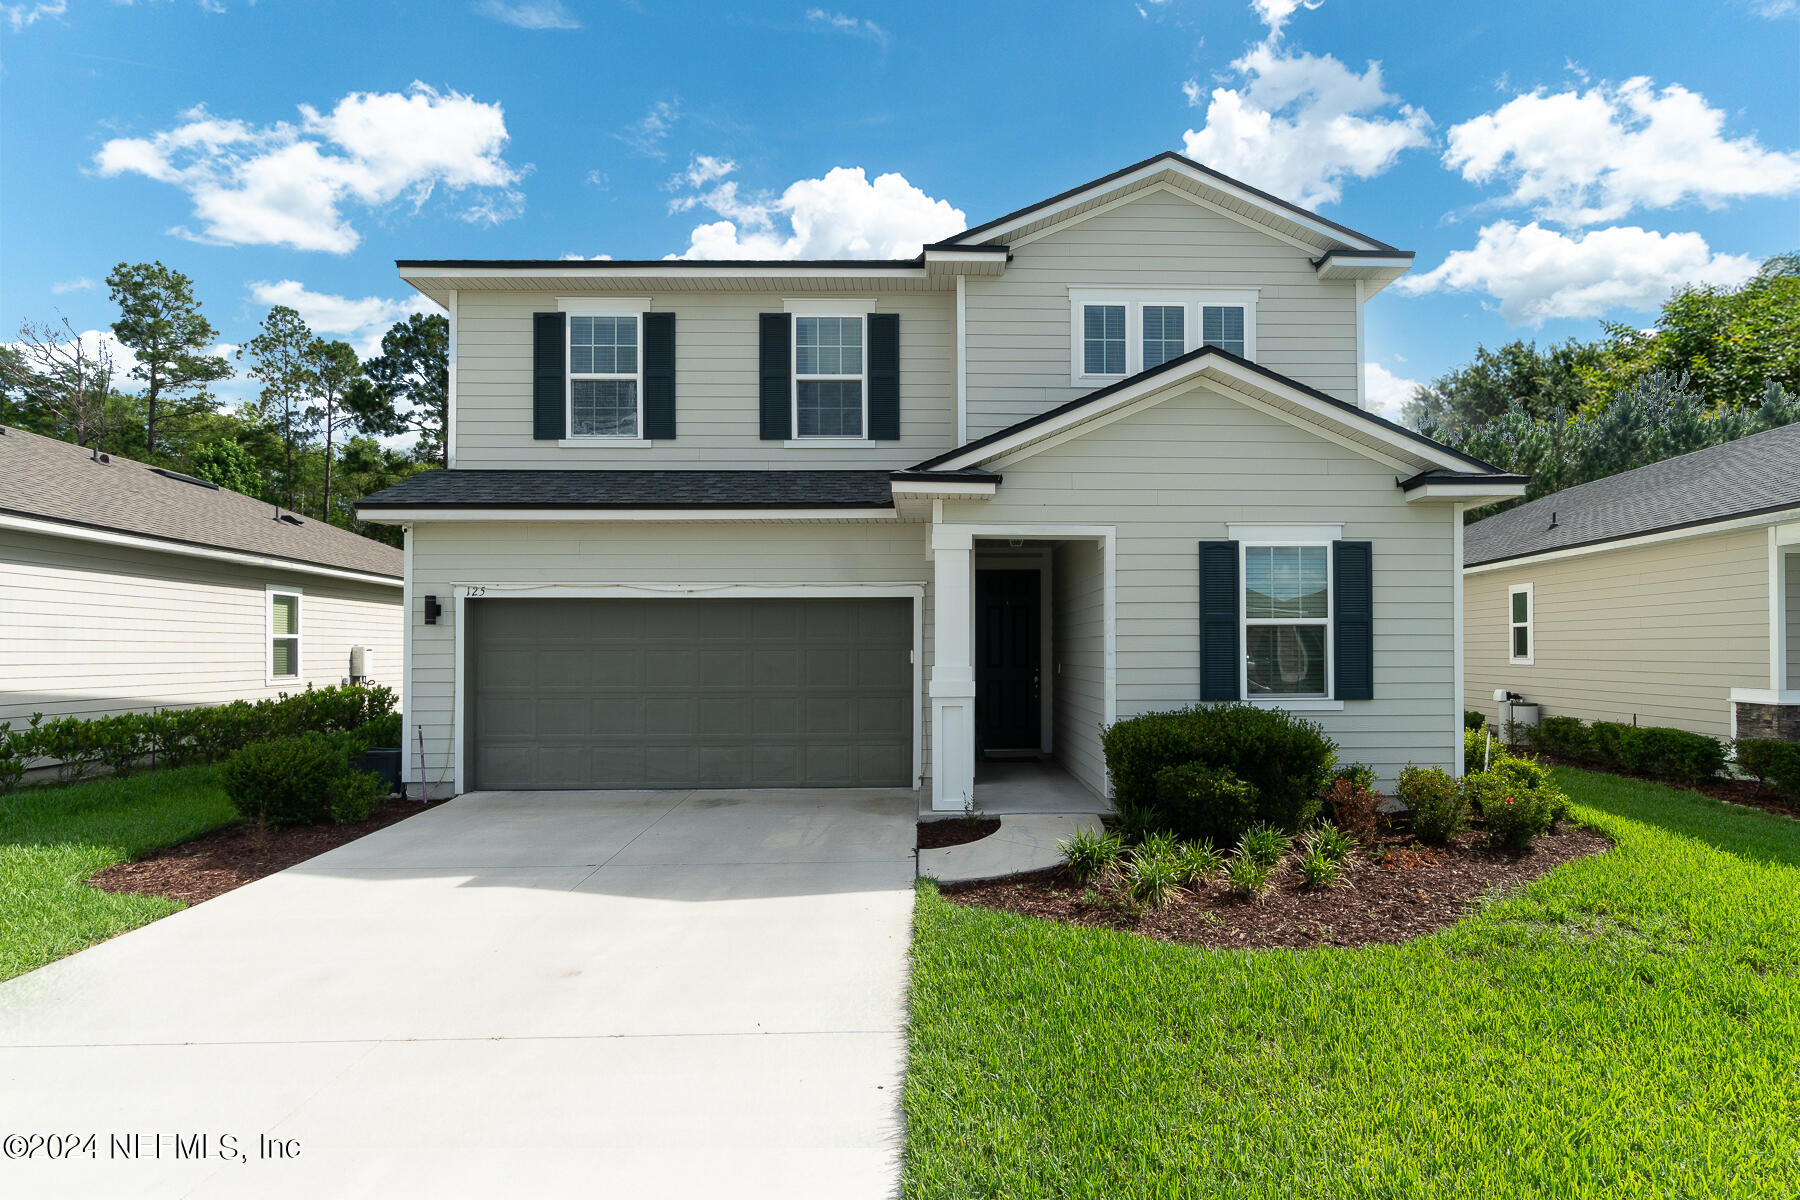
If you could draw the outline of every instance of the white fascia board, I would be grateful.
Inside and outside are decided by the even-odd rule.
[[[545,281],[646,280],[665,278],[824,279],[923,279],[928,275],[924,266],[888,268],[872,272],[863,264],[848,261],[826,267],[793,268],[778,265],[747,267],[665,267],[657,266],[594,268],[516,267],[410,267],[399,270],[400,278],[407,282],[496,278],[526,278]]]
[[[382,523],[560,522],[761,522],[896,521],[898,512],[892,508],[746,509],[581,509],[487,508],[451,509],[397,508],[364,508],[357,513],[360,519]]]
[[[994,482],[959,480],[948,480],[940,482],[914,481],[894,481],[890,484],[895,497],[935,497],[969,499],[981,499],[990,498],[996,494],[998,484]]]
[[[1036,208],[1013,220],[981,232],[982,243],[995,241],[1024,226],[1047,220],[1087,202],[1096,194],[1127,188],[1166,172],[1183,176],[1201,187],[1232,198],[1274,218],[1301,226],[1318,236],[1320,251],[1343,246],[1359,249],[1379,250],[1383,247],[1332,228],[1305,214],[1275,205],[1243,188],[1194,170],[1178,162],[1159,160],[1147,164],[1137,170],[1078,192],[1053,207]]]
[[[402,578],[330,567],[246,552],[232,551],[58,522],[0,514],[0,528],[121,547],[324,577],[403,588]]]
[[[1800,507],[1776,512],[1685,527],[1493,561],[1464,567],[1464,575],[1474,575],[1500,570],[1511,570],[1539,563],[1554,562],[1564,559],[1664,543],[1728,532],[1779,524],[1800,518]]]
[[[1451,502],[1477,506],[1523,497],[1527,486],[1525,483],[1476,483],[1470,484],[1426,483],[1405,492],[1406,503],[1438,502],[1443,503]]]

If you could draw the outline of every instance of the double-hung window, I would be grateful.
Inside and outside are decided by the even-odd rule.
[[[1511,585],[1508,592],[1509,665],[1534,665],[1534,584]]]
[[[266,682],[271,685],[287,682],[297,682],[301,675],[301,618],[302,592],[297,588],[268,585],[266,589]]]
[[[1331,639],[1330,618],[1331,556],[1328,544],[1245,544],[1242,548],[1244,599],[1245,697],[1323,698],[1331,695],[1330,665]]]
[[[1215,346],[1240,357],[1255,358],[1255,289],[1239,288],[1188,290],[1150,288],[1139,291],[1071,287],[1072,385],[1079,387],[1114,381],[1161,365],[1204,346]]]
[[[611,315],[570,314],[568,318],[569,437],[638,439],[641,426],[641,383],[640,318],[639,314]]]
[[[863,439],[867,430],[866,393],[865,316],[859,315],[797,315],[794,320],[794,431],[797,438]]]

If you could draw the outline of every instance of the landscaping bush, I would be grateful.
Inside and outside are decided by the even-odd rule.
[[[1800,744],[1771,739],[1741,738],[1736,741],[1736,758],[1738,767],[1762,783],[1800,801]]]
[[[1359,787],[1374,793],[1378,781],[1375,769],[1367,764],[1361,763],[1351,763],[1335,768],[1330,777],[1331,781],[1347,780]]]
[[[1346,861],[1359,843],[1349,832],[1326,822],[1310,832],[1304,840],[1309,852],[1317,852],[1332,863],[1340,864]]]
[[[1279,863],[1292,847],[1293,839],[1275,827],[1265,824],[1258,824],[1245,832],[1237,848],[1238,855],[1246,855],[1271,866]]]
[[[1173,857],[1179,882],[1186,887],[1198,886],[1217,874],[1223,864],[1223,857],[1208,840],[1183,843]]]
[[[1341,864],[1327,856],[1319,845],[1314,844],[1307,847],[1299,861],[1298,868],[1304,886],[1310,889],[1318,889],[1345,885],[1347,881],[1341,878]]]
[[[1587,728],[1579,718],[1568,716],[1547,716],[1542,718],[1530,737],[1534,748],[1574,762],[1589,761],[1593,753]]]
[[[1178,866],[1168,855],[1156,855],[1132,860],[1125,868],[1124,878],[1127,895],[1135,905],[1159,910],[1181,894]]]
[[[1396,798],[1411,812],[1414,834],[1419,840],[1433,844],[1445,844],[1468,825],[1467,803],[1462,789],[1448,773],[1439,768],[1422,768],[1409,765],[1399,776]]]
[[[230,755],[219,776],[228,799],[242,818],[275,826],[360,822],[371,815],[384,793],[378,776],[351,769],[342,743],[316,731],[296,736],[252,743]]]
[[[1277,864],[1265,862],[1253,856],[1239,852],[1233,854],[1226,862],[1226,881],[1231,891],[1254,900],[1260,900],[1269,890]]]
[[[1224,772],[1252,788],[1253,817],[1295,832],[1309,824],[1318,811],[1320,793],[1330,775],[1337,749],[1319,726],[1280,709],[1238,702],[1145,714],[1115,723],[1103,733],[1103,746],[1117,804],[1147,808],[1179,832],[1233,842],[1242,827],[1234,814],[1246,800],[1242,792],[1214,774],[1206,795],[1182,794],[1184,783],[1162,773],[1170,767],[1197,766],[1211,772]],[[1187,810],[1185,830],[1164,808],[1163,787],[1174,787],[1168,797]],[[1214,804],[1227,810],[1223,821],[1214,816]]]
[[[1486,724],[1485,714],[1475,710],[1464,710],[1464,726],[1466,730],[1478,730],[1483,728]]]
[[[1611,771],[1629,771],[1637,757],[1636,744],[1639,732],[1636,727],[1616,722],[1595,722],[1588,726],[1589,762]]]
[[[1123,856],[1124,848],[1122,840],[1115,834],[1105,834],[1089,829],[1077,829],[1073,836],[1060,842],[1058,846],[1068,867],[1078,880],[1087,882],[1112,873]]]
[[[69,716],[46,720],[36,714],[25,727],[0,724],[0,793],[21,782],[25,765],[38,760],[53,760],[63,781],[79,780],[100,765],[119,773],[145,765],[180,766],[221,760],[249,744],[308,733],[341,734],[374,726],[368,737],[393,738],[370,745],[398,745],[400,733],[394,693],[386,687],[317,688],[253,702],[239,700],[222,705],[121,714],[93,719]]]
[[[1639,773],[1689,784],[1715,776],[1724,768],[1726,757],[1724,745],[1716,739],[1705,735],[1668,727],[1645,727],[1637,730],[1635,738],[1630,741],[1631,758],[1627,769]]]
[[[1324,808],[1332,824],[1345,831],[1361,843],[1371,843],[1378,832],[1383,815],[1380,808],[1381,796],[1371,788],[1361,786],[1349,778],[1337,778],[1326,788],[1323,799]]]
[[[1546,791],[1512,787],[1513,781],[1499,771],[1492,771],[1470,776],[1464,781],[1465,793],[1471,804],[1481,815],[1494,845],[1515,854],[1521,854],[1530,849],[1535,838],[1550,831],[1557,816],[1553,803]]]
[[[1221,841],[1232,841],[1257,818],[1257,790],[1228,770],[1218,770],[1191,763],[1165,767],[1156,774],[1157,804],[1152,812],[1157,822],[1185,837],[1217,838]]]

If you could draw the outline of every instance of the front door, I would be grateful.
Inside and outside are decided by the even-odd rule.
[[[1037,570],[978,570],[976,574],[976,703],[977,747],[980,753],[1041,750],[1040,584]]]

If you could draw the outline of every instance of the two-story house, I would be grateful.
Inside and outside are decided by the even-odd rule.
[[[891,261],[401,261],[401,276],[448,311],[452,329],[450,469],[422,474],[362,502],[361,516],[406,527],[408,771],[441,789],[928,786],[934,809],[958,809],[974,794],[977,760],[1042,755],[1103,796],[1102,727],[1123,715],[1203,701],[1239,699],[1302,711],[1387,779],[1409,762],[1460,767],[1462,508],[1520,494],[1522,482],[1363,409],[1362,305],[1410,265],[1411,254],[1165,153]]]

